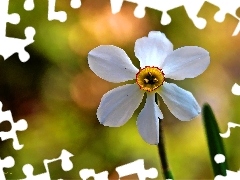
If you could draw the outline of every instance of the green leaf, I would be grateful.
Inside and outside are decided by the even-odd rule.
[[[214,159],[215,155],[220,154],[224,155],[226,157],[223,143],[222,139],[219,134],[219,128],[216,119],[212,110],[209,104],[204,104],[203,107],[202,113],[205,129],[207,140],[212,166],[215,176],[219,175],[226,176],[227,163],[225,159],[225,162],[217,164]]]

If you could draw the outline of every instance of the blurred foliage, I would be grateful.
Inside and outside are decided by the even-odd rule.
[[[125,50],[135,65],[139,67],[139,63],[134,54],[134,44],[137,39],[147,35],[149,31],[154,30],[164,32],[176,48],[184,46],[200,46],[210,51],[211,63],[207,70],[197,78],[180,81],[174,81],[177,85],[192,92],[201,106],[207,101],[211,105],[219,122],[220,132],[226,132],[228,121],[240,123],[240,104],[239,97],[233,95],[230,90],[234,83],[240,83],[240,63],[239,59],[240,51],[240,35],[233,37],[231,36],[238,22],[235,18],[228,15],[223,23],[216,22],[213,18],[218,8],[210,4],[205,3],[198,16],[207,19],[207,27],[202,30],[197,29],[187,15],[183,6],[169,11],[172,21],[169,25],[164,26],[160,25],[161,12],[147,8],[145,17],[141,19],[135,18],[133,14],[136,4],[125,2],[120,12],[114,16],[111,12],[110,1],[97,1],[83,0],[80,9],[71,9],[69,1],[57,1],[55,9],[67,11],[68,17],[67,21],[63,23],[56,21],[47,21],[47,1],[35,0],[35,10],[27,12],[23,8],[24,0],[10,0],[9,13],[19,13],[22,21],[17,25],[7,24],[7,36],[19,38],[24,38],[24,30],[28,25],[36,28],[35,42],[26,48],[32,57],[25,63],[21,63],[16,53],[5,61],[0,57],[0,100],[3,104],[3,110],[11,110],[15,121],[22,118],[27,120],[29,126],[26,131],[18,132],[19,142],[25,145],[22,150],[17,151],[13,149],[11,140],[1,142],[0,157],[13,156],[15,160],[15,166],[7,170],[6,179],[25,178],[22,169],[23,165],[29,163],[33,165],[35,174],[45,173],[43,160],[57,158],[63,148],[75,155],[71,159],[74,165],[73,169],[67,173],[62,170],[59,161],[50,165],[51,178],[75,179],[79,178],[79,170],[86,168],[93,168],[96,172],[109,171],[109,179],[119,178],[114,168],[144,158],[146,168],[154,167],[158,169],[160,180],[161,178],[161,170],[156,146],[150,145],[143,141],[137,131],[136,122],[137,116],[143,106],[143,103],[131,119],[123,127],[115,128],[105,127],[99,123],[96,117],[96,110],[103,94],[118,85],[104,81],[91,72],[87,63],[87,53],[99,44],[110,44],[118,46]],[[162,102],[161,109],[164,115],[163,123],[169,162],[176,179],[209,179],[213,178],[204,131],[200,116],[189,122],[181,122],[172,115]],[[224,140],[230,170],[237,171],[239,167],[240,157],[238,153],[240,148],[239,139],[240,130],[236,128],[231,130],[231,136]],[[1,123],[0,131],[8,131],[10,127],[8,123]]]

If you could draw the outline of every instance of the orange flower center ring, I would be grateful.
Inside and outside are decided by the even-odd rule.
[[[153,67],[147,66],[144,68],[140,69],[138,73],[136,75],[136,81],[140,88],[141,89],[146,91],[151,92],[155,90],[161,86],[165,80],[164,74],[162,70],[163,69],[161,69],[157,67]]]

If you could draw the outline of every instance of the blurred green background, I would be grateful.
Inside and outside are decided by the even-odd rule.
[[[226,132],[228,122],[240,123],[240,97],[231,94],[231,88],[234,83],[240,83],[240,35],[233,37],[232,34],[238,22],[234,17],[227,15],[223,23],[216,22],[213,17],[219,8],[208,3],[204,4],[198,16],[207,19],[206,29],[201,30],[197,29],[187,15],[183,6],[169,11],[172,20],[169,25],[163,26],[160,23],[162,12],[146,8],[146,16],[140,20],[133,15],[136,4],[124,2],[121,11],[113,16],[109,0],[98,1],[82,0],[82,6],[78,9],[71,9],[70,0],[62,1],[58,0],[56,4],[56,11],[62,10],[67,12],[68,17],[67,22],[47,21],[48,1],[35,0],[35,10],[27,12],[23,8],[24,0],[10,0],[9,13],[18,13],[22,18],[18,25],[7,24],[7,36],[25,39],[24,30],[28,25],[36,28],[35,42],[25,48],[32,57],[25,63],[21,63],[16,53],[5,61],[0,56],[0,100],[3,104],[3,110],[11,110],[15,121],[22,118],[28,121],[28,130],[17,132],[20,143],[24,145],[23,149],[17,151],[12,148],[12,140],[0,141],[0,157],[13,156],[15,160],[15,166],[5,170],[7,179],[25,178],[22,169],[23,165],[30,163],[34,168],[34,174],[44,173],[43,159],[58,158],[63,148],[74,155],[71,159],[74,165],[72,171],[64,172],[61,168],[60,160],[49,165],[51,179],[79,179],[79,170],[86,168],[95,169],[96,173],[108,170],[110,179],[117,179],[116,167],[132,162],[139,159],[144,159],[146,168],[154,167],[158,169],[158,179],[162,179],[161,169],[156,146],[145,143],[138,133],[136,125],[137,116],[144,104],[139,107],[132,118],[124,126],[117,128],[103,127],[96,118],[96,111],[102,95],[119,84],[108,83],[95,75],[88,66],[87,59],[88,52],[97,46],[103,44],[109,44],[118,46],[125,50],[135,65],[139,67],[138,61],[134,54],[134,44],[137,39],[147,35],[149,31],[156,30],[163,32],[174,45],[174,49],[184,46],[200,46],[210,51],[211,63],[207,70],[201,75],[193,79],[187,79],[183,81],[173,81],[179,86],[192,92],[201,106],[207,101],[212,107],[220,126],[221,132]],[[201,116],[189,122],[181,122],[170,113],[165,104],[161,102],[161,109],[164,115],[163,124],[168,157],[171,168],[176,179],[214,179],[212,171]],[[239,128],[233,128],[231,132],[231,136],[224,140],[230,170],[235,171],[239,170],[240,158]],[[0,126],[0,131],[8,131],[12,128],[8,122],[2,122]],[[129,176],[124,179],[137,179],[137,176]]]

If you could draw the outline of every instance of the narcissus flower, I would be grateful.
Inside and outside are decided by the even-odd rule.
[[[162,32],[151,31],[148,36],[138,39],[135,44],[135,56],[139,59],[141,68],[137,70],[123,49],[110,45],[101,45],[90,51],[88,57],[88,62],[92,71],[101,78],[107,81],[117,83],[135,79],[137,83],[124,85],[111,90],[104,95],[97,110],[97,117],[101,124],[112,127],[119,127],[126,123],[132,116],[134,112],[138,107],[143,99],[144,93],[147,93],[146,102],[137,119],[137,124],[138,130],[143,139],[150,144],[157,144],[159,141],[159,119],[163,119],[163,115],[155,101],[155,93],[158,93],[166,104],[168,108],[175,117],[183,121],[187,121],[196,117],[200,112],[200,108],[192,93],[183,89],[172,83],[167,83],[165,78],[170,78],[176,80],[182,80],[186,78],[193,78],[201,74],[208,66],[210,62],[209,54],[205,49],[195,46],[186,46],[173,51],[173,45]]]

